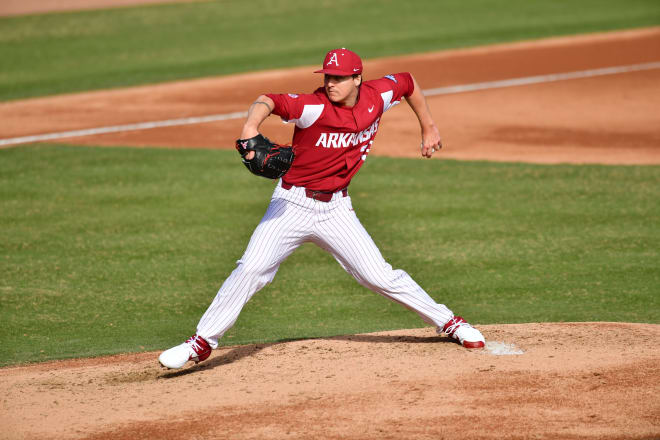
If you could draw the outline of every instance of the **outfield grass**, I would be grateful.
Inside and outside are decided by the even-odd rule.
[[[33,146],[0,151],[0,364],[166,348],[194,332],[196,323],[244,249],[267,204],[274,183],[248,174],[231,151]],[[478,162],[432,161],[370,157],[350,189],[356,211],[390,263],[409,272],[434,298],[479,324],[557,321],[625,321],[659,323],[660,255],[660,166],[551,166]],[[222,343],[247,343],[422,326],[416,315],[358,286],[329,255],[310,245],[303,246],[283,264],[274,282],[254,297]]]
[[[469,0],[421,0],[405,2],[390,0],[337,0],[330,2],[306,2],[287,0],[223,0],[114,9],[0,18],[0,101],[68,92],[116,87],[271,68],[318,64],[322,54],[335,47],[349,46],[366,58],[438,50],[552,36],[660,25],[660,3],[656,0]]]

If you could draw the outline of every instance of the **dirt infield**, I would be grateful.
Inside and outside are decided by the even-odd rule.
[[[90,9],[95,9],[125,7],[148,4],[156,4],[180,2],[186,2],[205,1],[203,0],[2,0],[0,3],[0,16],[8,16],[34,14],[40,14],[54,12],[72,11]]]
[[[327,439],[530,439],[660,439],[660,325],[612,323],[480,325],[489,344],[486,350],[468,351],[429,328],[281,343],[219,348],[207,362],[177,373],[161,370],[153,353],[67,361],[0,369],[0,391],[3,397],[0,438],[177,439],[225,438],[240,439],[320,438]],[[441,158],[478,159],[555,163],[660,164],[660,73],[659,69],[574,80],[430,97],[428,102],[445,138]],[[320,79],[305,68],[1,103],[2,138],[93,127],[242,111],[261,91],[310,91]],[[495,80],[660,61],[660,29],[633,31],[369,61],[364,64],[367,77],[410,69],[425,89]],[[214,148],[230,148],[240,128],[241,120],[221,122],[68,139],[79,145],[122,145]],[[372,154],[418,157],[417,121],[404,103],[386,114]],[[271,119],[263,131],[284,141],[290,129]]]
[[[439,126],[445,146],[439,158],[476,159],[552,163],[660,164],[660,87],[660,69],[613,75],[429,97],[429,105]],[[316,66],[122,89],[0,103],[0,118],[3,122],[1,138],[188,117],[242,112],[262,92],[309,92],[319,85],[320,75],[311,73]],[[660,28],[496,46],[485,48],[365,61],[365,77],[378,77],[391,72],[410,70],[425,90],[440,87],[660,61]],[[65,142],[83,145],[112,145],[214,148],[231,148],[243,121],[235,119],[228,121],[73,138]],[[419,157],[419,130],[413,113],[403,103],[384,115],[379,134],[370,155]],[[285,142],[290,139],[291,127],[272,117],[264,125],[264,130],[271,138]]]
[[[169,372],[158,367],[153,353],[61,362],[3,369],[0,387],[4,401],[2,420],[4,438],[169,439],[229,438],[234,439],[445,439],[519,439],[542,438],[569,439],[651,439],[660,436],[660,353],[656,345],[660,339],[660,325],[613,323],[482,325],[490,349],[469,351],[428,328],[281,343],[224,348],[215,351],[207,362],[180,372]],[[502,347],[519,354],[496,354]]]

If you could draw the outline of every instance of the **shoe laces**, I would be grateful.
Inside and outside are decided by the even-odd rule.
[[[195,353],[199,354],[199,353],[204,351],[205,347],[202,346],[198,340],[199,337],[196,335],[194,335],[187,340],[186,343],[191,346]]]
[[[444,331],[449,335],[453,335],[458,328],[463,326],[467,327],[471,327],[471,325],[465,321],[466,320],[453,318],[450,321],[451,324],[447,327],[446,327]]]

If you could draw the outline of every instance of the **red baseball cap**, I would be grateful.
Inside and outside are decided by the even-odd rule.
[[[315,73],[322,73],[331,75],[348,76],[362,73],[362,62],[359,56],[355,53],[345,48],[330,50],[326,55],[323,64],[323,68],[314,72]]]

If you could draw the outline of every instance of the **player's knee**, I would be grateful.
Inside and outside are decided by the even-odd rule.
[[[274,277],[277,270],[273,265],[263,261],[253,261],[245,262],[239,259],[238,265],[236,269],[240,275],[244,278],[260,279],[262,282],[267,283],[271,282]]]
[[[361,274],[359,279],[360,283],[373,290],[388,290],[393,286],[397,285],[403,271],[397,270],[393,270],[389,263],[378,268],[378,270],[371,271],[365,274]]]

